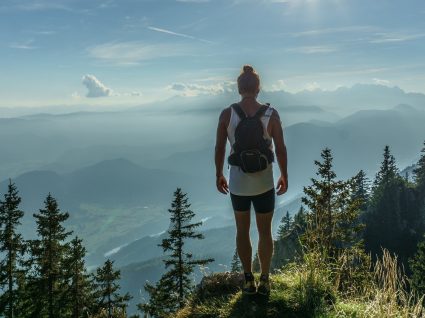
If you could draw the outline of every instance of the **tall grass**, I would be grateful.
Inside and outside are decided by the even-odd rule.
[[[377,260],[373,267],[373,278],[369,284],[367,284],[363,294],[355,297],[344,299],[335,304],[335,313],[332,317],[345,317],[374,318],[382,317],[389,318],[425,318],[425,311],[423,305],[423,297],[419,297],[408,289],[408,279],[398,261],[397,256],[391,254],[384,248],[382,257]]]
[[[373,297],[366,309],[367,317],[398,317],[402,318],[419,317],[425,317],[425,312],[422,305],[423,301],[423,297],[419,299],[412,291],[408,291],[407,278],[403,270],[399,264],[396,255],[392,256],[387,250],[383,250],[382,258],[377,260],[374,267],[374,285],[370,293]]]

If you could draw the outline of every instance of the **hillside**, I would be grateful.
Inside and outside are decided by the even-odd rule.
[[[311,254],[301,263],[292,263],[271,275],[271,291],[270,296],[256,295],[243,295],[240,290],[243,279],[239,273],[218,273],[204,277],[185,307],[176,314],[176,318],[279,318],[285,317],[292,318],[309,318],[313,317],[328,318],[347,318],[351,317],[372,318],[393,318],[410,317],[421,318],[425,317],[425,308],[421,305],[421,301],[405,289],[402,275],[397,268],[397,260],[385,253],[383,258],[376,263],[373,274],[367,282],[361,284],[360,292],[348,292],[334,288],[338,276],[331,272],[326,263],[320,263],[320,259],[314,259]],[[258,282],[260,274],[254,274]],[[354,280],[351,287],[356,288],[356,284]]]

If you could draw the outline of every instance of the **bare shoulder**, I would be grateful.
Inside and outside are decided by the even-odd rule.
[[[229,106],[222,110],[219,117],[219,122],[221,122],[227,125],[229,123],[231,114],[231,107]]]

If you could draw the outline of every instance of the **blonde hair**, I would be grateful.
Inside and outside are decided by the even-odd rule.
[[[259,91],[260,87],[260,79],[258,74],[251,65],[244,65],[240,74],[237,80],[239,92],[240,94],[247,93],[256,93]]]

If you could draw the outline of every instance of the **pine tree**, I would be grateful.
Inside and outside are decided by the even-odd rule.
[[[421,156],[413,172],[414,174],[416,185],[417,188],[421,198],[423,198],[423,202],[425,206],[425,140],[424,142],[424,146],[421,151]]]
[[[180,187],[174,193],[174,199],[169,210],[171,215],[170,220],[170,227],[168,231],[168,237],[164,239],[160,245],[164,252],[172,252],[164,261],[166,269],[169,269],[155,286],[147,282],[144,289],[149,293],[150,297],[149,303],[139,305],[139,309],[152,315],[160,318],[165,313],[173,313],[184,306],[185,302],[193,287],[190,276],[193,272],[196,265],[205,265],[215,260],[212,259],[192,259],[193,255],[184,250],[185,239],[202,239],[205,237],[200,233],[196,233],[194,229],[200,226],[203,222],[190,223],[195,214],[190,208],[190,204],[188,201],[187,194],[182,192]]]
[[[67,220],[69,216],[68,212],[62,213],[55,198],[49,193],[44,202],[45,206],[44,209],[40,209],[38,214],[33,214],[36,220],[38,239],[29,242],[31,255],[26,263],[28,273],[26,290],[30,294],[27,296],[32,299],[30,311],[31,311],[31,316],[55,318],[63,315],[63,309],[66,308],[66,301],[63,297],[64,292],[63,288],[65,279],[64,264],[66,253],[69,247],[65,241],[72,232],[67,232],[63,224]]]
[[[261,267],[259,258],[258,251],[257,251],[254,256],[252,266],[252,271],[255,272],[259,272],[261,271]]]
[[[15,312],[16,302],[18,301],[15,287],[17,280],[18,270],[18,266],[21,262],[24,251],[25,245],[23,240],[21,234],[17,231],[24,213],[19,208],[21,201],[17,188],[13,182],[9,178],[9,183],[7,192],[4,196],[4,201],[0,201],[0,255],[5,254],[4,258],[0,260],[0,286],[6,285],[5,293],[0,296],[0,317],[3,313],[4,317],[11,318],[16,316]]]
[[[293,224],[293,228],[296,232],[298,236],[302,235],[305,231],[307,227],[307,218],[305,210],[303,206],[300,206],[299,210],[298,211],[294,216]]]
[[[231,264],[231,272],[236,273],[237,273],[241,272],[242,268],[239,256],[236,248],[235,250]]]
[[[122,314],[126,312],[127,302],[132,298],[127,292],[124,296],[119,294],[120,286],[118,282],[120,278],[120,271],[113,268],[113,261],[108,259],[103,266],[97,269],[94,279],[94,296],[96,299],[95,312],[99,313],[103,310],[106,310],[108,314],[108,318],[112,318],[114,313],[120,312]]]
[[[417,291],[417,293],[421,295],[425,295],[425,235],[424,240],[418,244],[416,254],[409,261],[410,268],[412,272],[411,280],[413,288]]]
[[[391,154],[390,149],[387,144],[384,149],[383,160],[380,169],[376,175],[373,184],[373,190],[376,190],[376,188],[385,185],[387,185],[392,182],[395,178],[399,177],[395,159],[393,155]]]
[[[418,213],[422,216],[420,222],[418,225],[419,231],[421,234],[425,232],[425,141],[424,146],[421,151],[421,156],[413,172],[414,174],[415,185],[417,200],[416,198],[417,203]]]
[[[369,192],[369,181],[364,171],[360,170],[357,175],[354,176],[352,181],[353,181],[354,190],[353,191],[352,198],[361,200],[362,203],[360,208],[362,212],[365,212],[367,208],[370,193]]]
[[[408,261],[415,253],[417,244],[421,239],[424,232],[424,210],[421,210],[421,197],[419,188],[399,175],[394,158],[391,154],[388,145],[384,150],[384,158],[375,179],[369,203],[368,211],[365,216],[366,229],[365,230],[365,245],[368,252],[371,252],[372,257],[380,256],[383,248],[387,249],[391,252],[397,254],[404,267],[408,269]],[[420,175],[420,162],[416,171]]]
[[[387,248],[390,252],[397,253],[400,257],[400,240],[403,229],[401,201],[401,195],[405,182],[398,173],[394,157],[390,151],[389,146],[385,146],[384,150],[383,159],[379,170],[376,175],[373,185],[371,194],[369,207],[365,219],[366,226],[365,231],[365,242],[366,250],[371,253],[374,258],[381,255],[382,248]]]
[[[86,317],[88,311],[93,305],[93,300],[91,296],[91,290],[92,286],[90,282],[90,276],[87,272],[85,266],[85,261],[86,249],[82,244],[82,240],[76,236],[70,243],[68,252],[64,261],[64,265],[66,281],[63,287],[65,289],[64,298],[68,303],[70,313],[72,318]]]
[[[304,188],[305,196],[301,199],[309,210],[307,216],[307,229],[303,236],[303,242],[309,248],[318,251],[322,254],[332,257],[336,257],[340,249],[350,247],[357,243],[357,234],[360,230],[358,223],[360,208],[359,201],[352,198],[353,185],[351,180],[346,181],[336,180],[336,175],[332,168],[333,157],[329,148],[326,148],[321,152],[322,162],[316,160],[315,163],[318,167],[317,175],[320,179],[311,179],[313,185]]]
[[[292,219],[289,214],[289,212],[288,210],[284,216],[283,216],[281,220],[281,224],[280,224],[277,232],[278,238],[282,239],[283,237],[289,233],[292,227]]]
[[[19,269],[16,275],[16,298],[15,308],[14,312],[15,312],[14,316],[22,318],[33,317],[32,310],[33,302],[31,297],[35,294],[31,293],[29,289],[28,279],[28,274],[25,270],[25,268],[22,269]]]

